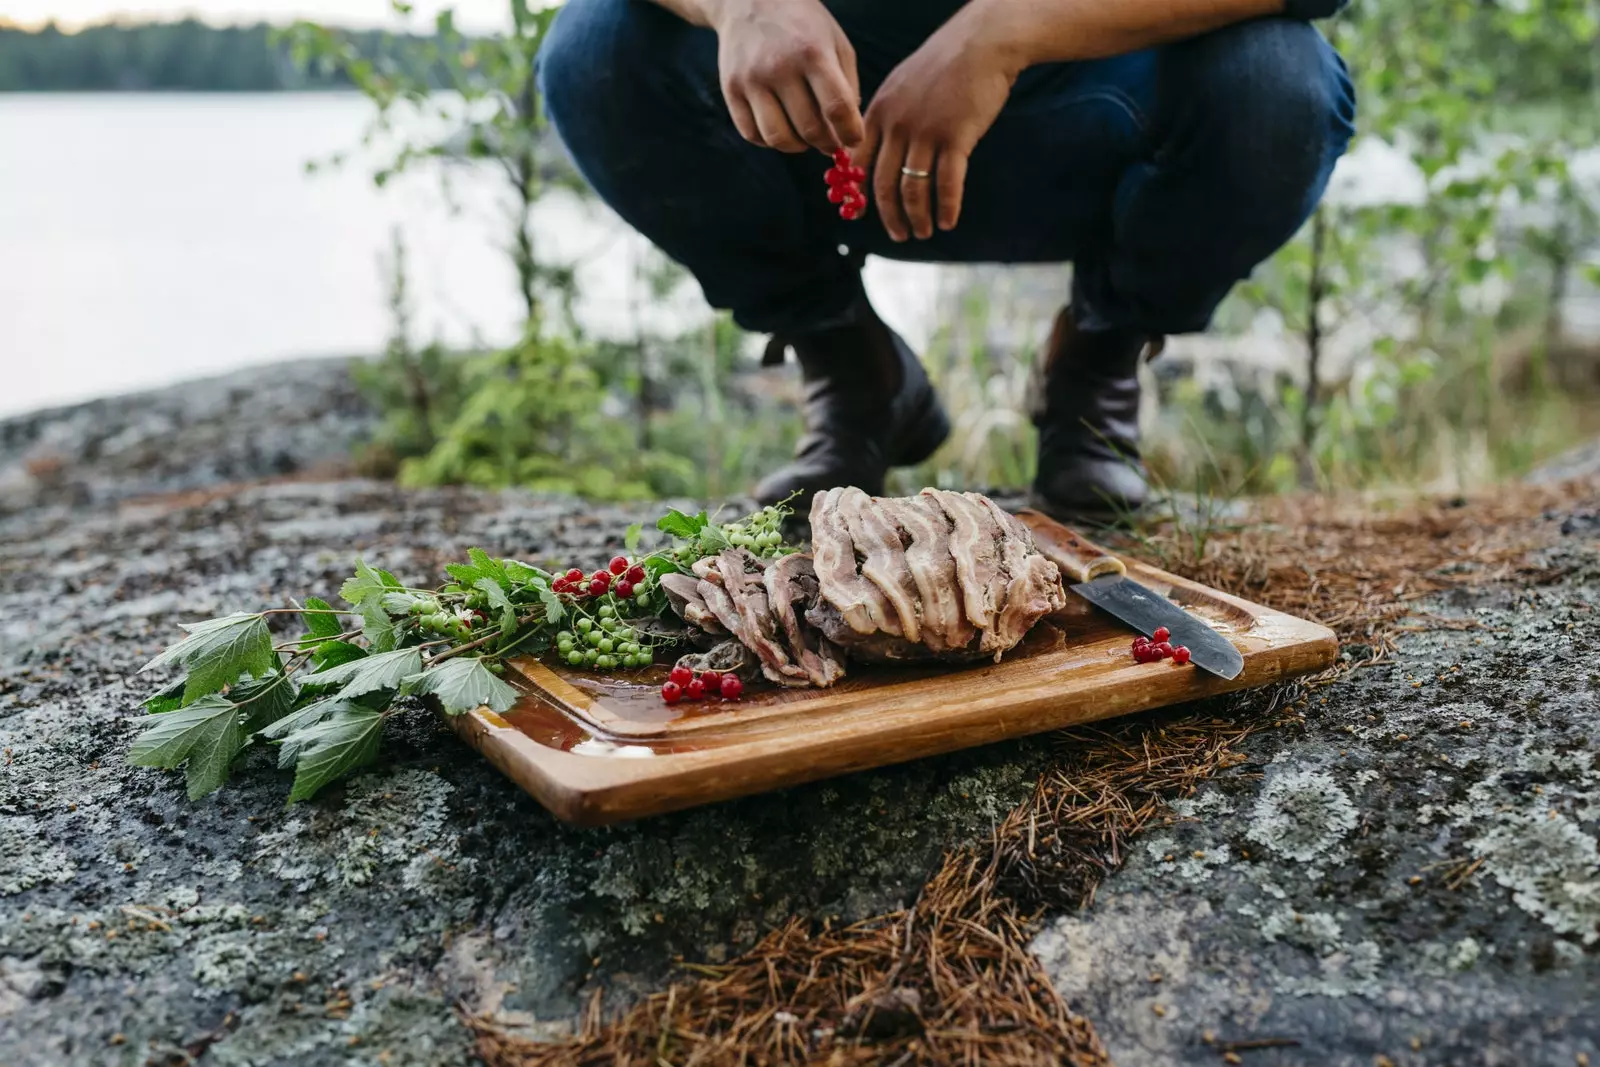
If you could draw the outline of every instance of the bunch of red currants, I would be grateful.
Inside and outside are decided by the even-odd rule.
[[[1155,630],[1150,639],[1140,636],[1134,639],[1132,646],[1133,657],[1140,663],[1153,662],[1169,658],[1178,666],[1190,662],[1191,652],[1186,646],[1173,646],[1169,643],[1170,631],[1164,626]]]
[[[866,170],[852,164],[850,152],[844,148],[838,148],[833,154],[833,166],[824,175],[828,188],[828,201],[839,206],[840,216],[846,220],[857,220],[866,212],[867,200],[859,185],[866,179]]]
[[[696,674],[686,667],[680,665],[673,668],[667,681],[661,687],[662,699],[668,704],[676,704],[683,700],[697,701],[710,697],[719,697],[725,700],[736,701],[742,698],[744,684],[736,674],[707,671]]]
[[[617,556],[611,560],[608,568],[586,575],[580,569],[574,568],[552,582],[551,589],[557,593],[564,593],[577,597],[599,597],[611,592],[621,599],[633,598],[636,589],[646,580],[646,570],[642,565],[632,564],[625,556]]]

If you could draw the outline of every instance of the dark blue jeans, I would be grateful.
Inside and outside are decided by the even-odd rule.
[[[847,223],[827,201],[822,176],[830,162],[821,154],[787,155],[740,139],[719,90],[716,37],[643,0],[568,0],[541,54],[540,77],[548,113],[584,177],[621,216],[694,274],[712,306],[731,309],[742,327],[761,332],[792,332],[836,321],[858,294],[864,255],[939,262],[1074,262],[1074,306],[1084,326],[1175,333],[1203,330],[1228,290],[1290,238],[1308,217],[1353,132],[1354,91],[1342,61],[1311,23],[1286,17],[1250,21],[1180,43],[1103,60],[1040,66],[1024,72],[1000,116],[972,155],[962,216],[955,230],[900,244],[891,241],[873,216]],[[856,50],[865,98],[960,5],[959,0],[825,0]]]

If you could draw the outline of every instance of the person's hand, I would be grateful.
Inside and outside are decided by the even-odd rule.
[[[898,242],[912,234],[924,240],[933,235],[935,203],[939,229],[952,230],[960,216],[969,154],[994,122],[1008,98],[1019,69],[1002,50],[988,46],[959,15],[933,35],[892,72],[875,95],[865,115],[866,135],[854,158],[863,166],[872,161],[874,198],[886,232]],[[901,167],[930,174],[926,178],[904,175]]]
[[[858,144],[864,134],[855,52],[836,21],[819,0],[717,0],[709,14],[719,42],[718,63],[722,90],[734,123],[746,141],[796,154],[810,146],[827,153]]]

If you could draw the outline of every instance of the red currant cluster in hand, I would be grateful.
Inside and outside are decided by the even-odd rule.
[[[1170,631],[1165,627],[1160,627],[1154,631],[1151,638],[1139,637],[1135,638],[1132,644],[1132,654],[1136,661],[1141,663],[1154,662],[1169,658],[1177,665],[1188,664],[1191,656],[1190,650],[1185,646],[1174,646],[1170,644]]]
[[[743,683],[737,675],[708,670],[697,675],[686,667],[680,665],[673,668],[667,681],[661,687],[661,698],[668,704],[676,704],[683,700],[697,701],[710,697],[719,697],[725,700],[736,701],[742,699]]]
[[[592,575],[585,575],[581,570],[574,568],[555,580],[551,587],[554,592],[567,594],[577,597],[600,597],[610,592],[622,599],[633,598],[636,589],[644,583],[647,574],[643,565],[631,564],[626,557],[618,556],[611,560],[608,569],[598,570]]]
[[[828,187],[828,199],[831,203],[838,204],[840,216],[846,220],[855,220],[865,213],[867,200],[859,185],[866,179],[866,172],[862,167],[852,165],[850,152],[843,147],[834,151],[832,158],[835,165],[824,174]]]

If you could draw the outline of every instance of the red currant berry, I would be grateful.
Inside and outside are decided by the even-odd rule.
[[[850,180],[858,183],[865,180],[867,176],[865,171],[862,167],[852,165],[846,168],[845,173]]]
[[[1169,629],[1163,626],[1156,629],[1153,633],[1150,640],[1154,643],[1158,644],[1162,642],[1166,642],[1170,640],[1170,633]]]
[[[703,684],[706,692],[715,695],[720,692],[722,674],[717,671],[705,671],[700,676],[700,680]]]
[[[577,568],[572,568],[563,576],[568,582],[575,582],[581,580],[584,576],[583,572]]]
[[[844,190],[839,186],[832,186],[828,191],[827,198],[830,203],[839,204],[843,203],[846,198]]]
[[[592,596],[598,597],[604,595],[607,591],[609,587],[609,583],[602,578],[596,577],[589,582],[588,587],[588,593]]]
[[[705,685],[698,677],[690,681],[684,688],[684,693],[689,700],[696,701],[703,699],[705,695]]]
[[[851,204],[845,204],[840,207],[839,213],[841,217],[846,220],[852,221],[860,217],[861,211]]]
[[[737,675],[731,674],[721,675],[720,682],[720,694],[724,700],[740,700],[743,690],[743,683]]]
[[[832,158],[835,164],[840,167],[846,167],[850,165],[851,161],[851,154],[847,148],[841,147],[834,150],[832,154]]]
[[[1185,646],[1177,646],[1172,649],[1171,657],[1174,663],[1180,665],[1189,663],[1191,656],[1190,650]]]
[[[610,572],[614,575],[620,575],[625,573],[629,569],[630,563],[626,557],[618,555],[611,560],[609,566]]]
[[[682,687],[688,684],[693,678],[693,673],[689,668],[679,665],[673,667],[669,673],[669,677],[670,681]]]
[[[661,686],[661,697],[668,705],[677,703],[683,698],[683,688],[677,682],[669,680]]]
[[[614,591],[617,597],[624,599],[632,598],[634,591],[634,585],[624,577],[618,580],[614,587]]]
[[[626,574],[626,579],[636,585],[642,583],[646,577],[646,570],[642,565],[636,564],[629,568]]]
[[[1173,647],[1166,641],[1156,642],[1152,647],[1158,658],[1169,658],[1173,653]]]

